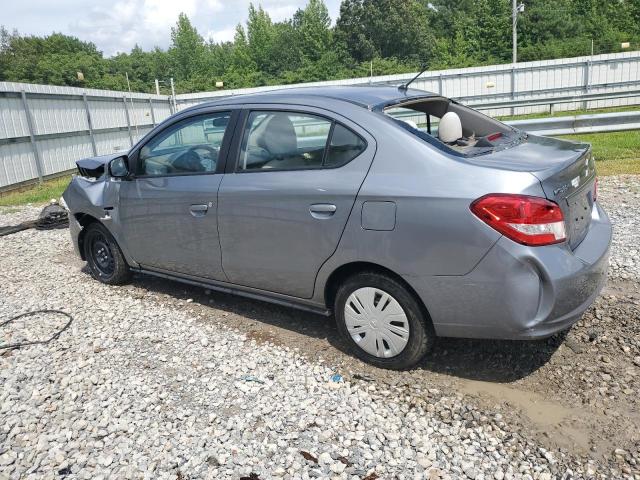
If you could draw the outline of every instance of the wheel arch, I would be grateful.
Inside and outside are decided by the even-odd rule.
[[[356,261],[341,265],[330,274],[325,284],[324,291],[324,298],[327,308],[333,310],[336,295],[340,285],[348,278],[353,275],[365,272],[372,272],[386,275],[397,281],[407,289],[414,297],[420,306],[427,320],[431,323],[431,317],[427,307],[414,288],[401,276],[392,270],[379,264],[363,261]]]
[[[83,261],[86,261],[86,257],[84,249],[84,241],[86,233],[87,228],[90,224],[95,223],[101,223],[96,217],[86,213],[75,213],[74,217],[76,220],[82,227],[78,235],[78,246],[81,257]]]

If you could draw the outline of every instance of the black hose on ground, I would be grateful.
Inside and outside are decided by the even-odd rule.
[[[52,203],[44,208],[39,215],[38,219],[29,221],[13,226],[0,227],[0,237],[33,228],[40,230],[62,229],[67,228],[69,224],[68,213],[63,207],[56,203]]]
[[[20,314],[0,323],[0,328],[1,328],[21,318],[38,314],[47,313],[57,314],[65,316],[68,318],[68,322],[48,339],[44,340],[36,340],[4,345],[0,344],[0,350],[5,349],[18,349],[27,346],[39,344],[47,344],[57,339],[64,331],[68,329],[74,319],[69,313],[59,310],[49,309],[32,311]]]

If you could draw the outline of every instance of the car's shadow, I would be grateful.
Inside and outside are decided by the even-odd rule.
[[[218,321],[238,327],[256,339],[264,339],[292,347],[299,347],[302,353],[321,356],[328,360],[331,355],[324,342],[315,342],[311,339],[325,340],[342,353],[354,358],[345,342],[338,333],[333,317],[326,317],[234,295],[212,291],[208,295],[203,288],[186,285],[173,281],[145,275],[136,275],[131,286],[155,293],[167,295],[176,300],[185,302],[189,299],[195,304],[210,307],[246,318],[239,323],[234,324],[234,318],[218,317]],[[546,364],[565,339],[567,333],[562,333],[545,340],[531,341],[509,341],[439,338],[435,343],[433,351],[415,368],[467,379],[506,383],[528,376]],[[308,344],[304,340],[294,345],[287,345],[291,338],[278,339],[278,333],[268,327],[276,327],[305,336],[311,340]]]

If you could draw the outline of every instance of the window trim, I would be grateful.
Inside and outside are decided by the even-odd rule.
[[[131,162],[135,165],[135,171],[132,175],[133,179],[142,179],[193,176],[198,175],[213,175],[225,173],[225,169],[228,155],[238,119],[240,115],[240,111],[236,108],[223,108],[209,111],[197,111],[190,115],[185,115],[166,125],[143,143],[136,145],[135,150],[130,156],[135,161]],[[220,147],[219,157],[214,171],[197,172],[170,173],[158,175],[145,175],[139,173],[142,166],[140,159],[140,153],[143,148],[159,136],[180,123],[187,122],[200,117],[209,117],[225,113],[230,113],[230,119],[225,130]]]
[[[251,173],[286,172],[333,170],[344,167],[357,158],[369,148],[369,142],[364,137],[345,124],[328,115],[306,110],[298,110],[286,107],[280,108],[274,107],[256,108],[251,108],[243,109],[242,117],[235,127],[238,134],[238,139],[231,148],[229,158],[235,160],[230,162],[231,166],[224,171],[227,173],[236,173],[240,174]],[[321,166],[300,168],[263,169],[243,170],[239,168],[240,164],[248,121],[253,112],[278,112],[319,117],[328,120],[331,124],[322,158],[322,162]],[[334,129],[336,124],[339,124],[358,137],[363,142],[364,147],[360,153],[347,162],[337,166],[325,166],[325,161],[330,147]]]

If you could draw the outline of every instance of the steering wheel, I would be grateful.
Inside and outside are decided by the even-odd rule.
[[[207,170],[202,163],[202,157],[197,152],[197,150],[207,150],[213,163],[211,170],[214,170],[217,163],[218,153],[217,149],[208,145],[197,145],[191,147],[176,158],[173,162],[173,167],[188,172],[202,172]]]
[[[185,153],[191,152],[195,152],[197,150],[207,150],[213,155],[218,156],[218,149],[209,145],[194,145],[193,147],[189,147],[189,149]]]

